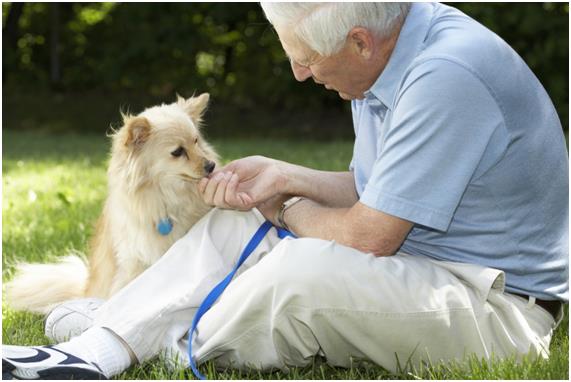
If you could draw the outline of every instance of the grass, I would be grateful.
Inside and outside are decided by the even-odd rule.
[[[2,209],[3,281],[10,279],[16,260],[48,261],[73,250],[84,251],[92,230],[92,225],[99,214],[106,191],[105,171],[107,160],[108,140],[102,135],[83,135],[4,131],[2,135],[3,161],[3,192]],[[284,372],[262,373],[255,371],[242,372],[235,370],[215,371],[211,362],[202,367],[209,379],[446,379],[555,379],[568,380],[569,372],[568,318],[566,318],[555,334],[551,347],[551,358],[547,360],[529,360],[519,364],[512,360],[485,362],[472,358],[463,364],[435,365],[411,372],[405,369],[395,375],[377,366],[366,364],[360,364],[348,369],[333,368],[316,359],[312,365]],[[213,141],[225,161],[252,154],[262,154],[321,169],[345,170],[351,158],[351,141],[318,142],[306,141],[299,143],[266,139],[240,140],[233,139]],[[12,311],[2,304],[2,329],[3,343],[33,345],[49,343],[43,334],[42,316]],[[116,378],[121,379],[189,379],[193,376],[186,371],[168,371],[159,359],[134,367]]]

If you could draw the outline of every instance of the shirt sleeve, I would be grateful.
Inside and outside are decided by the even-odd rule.
[[[420,64],[410,71],[397,95],[391,121],[381,150],[376,159],[371,175],[360,200],[365,205],[403,219],[441,231],[446,231],[451,223],[454,213],[478,166],[495,131],[500,128],[505,128],[501,110],[489,89],[475,74],[460,64],[446,59],[431,59]]]

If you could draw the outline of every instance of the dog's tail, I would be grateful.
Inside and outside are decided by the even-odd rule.
[[[6,286],[6,302],[13,310],[22,310],[45,314],[49,313],[55,306],[67,300],[84,297],[88,274],[87,264],[78,256],[70,255],[53,264],[42,264],[22,263],[17,266],[17,272],[14,278]]]

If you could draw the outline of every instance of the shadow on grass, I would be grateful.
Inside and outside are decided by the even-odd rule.
[[[3,128],[22,131],[38,131],[57,134],[68,132],[99,134],[104,135],[110,126],[117,127],[121,126],[121,111],[136,114],[148,107],[164,103],[172,103],[176,100],[175,92],[171,95],[156,97],[140,92],[116,92],[92,91],[61,93],[38,89],[32,92],[5,88],[4,91],[10,93],[10,97],[2,97],[3,113],[2,120]],[[254,139],[264,137],[278,139],[296,139],[300,137],[323,141],[353,138],[353,131],[349,101],[345,102],[342,108],[326,108],[315,110],[309,107],[299,108],[294,111],[278,108],[270,109],[256,105],[246,108],[222,102],[212,97],[205,118],[205,129],[209,138],[245,138]]]
[[[2,146],[3,172],[10,172],[21,161],[38,161],[47,166],[55,166],[65,161],[83,162],[85,164],[95,166],[105,166],[110,146],[110,139],[103,134],[96,134],[92,133],[83,135],[72,133],[54,133],[35,131],[18,132],[2,129]]]

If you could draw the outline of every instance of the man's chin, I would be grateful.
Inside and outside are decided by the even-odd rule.
[[[338,95],[344,100],[350,101],[358,98],[356,96],[341,92],[338,92]]]
[[[350,100],[360,99],[364,98],[364,95],[360,96],[353,95],[346,93],[343,92],[333,88],[330,88],[326,86],[326,87],[328,90],[337,91],[338,94],[340,98],[342,98],[343,100],[352,101]]]

